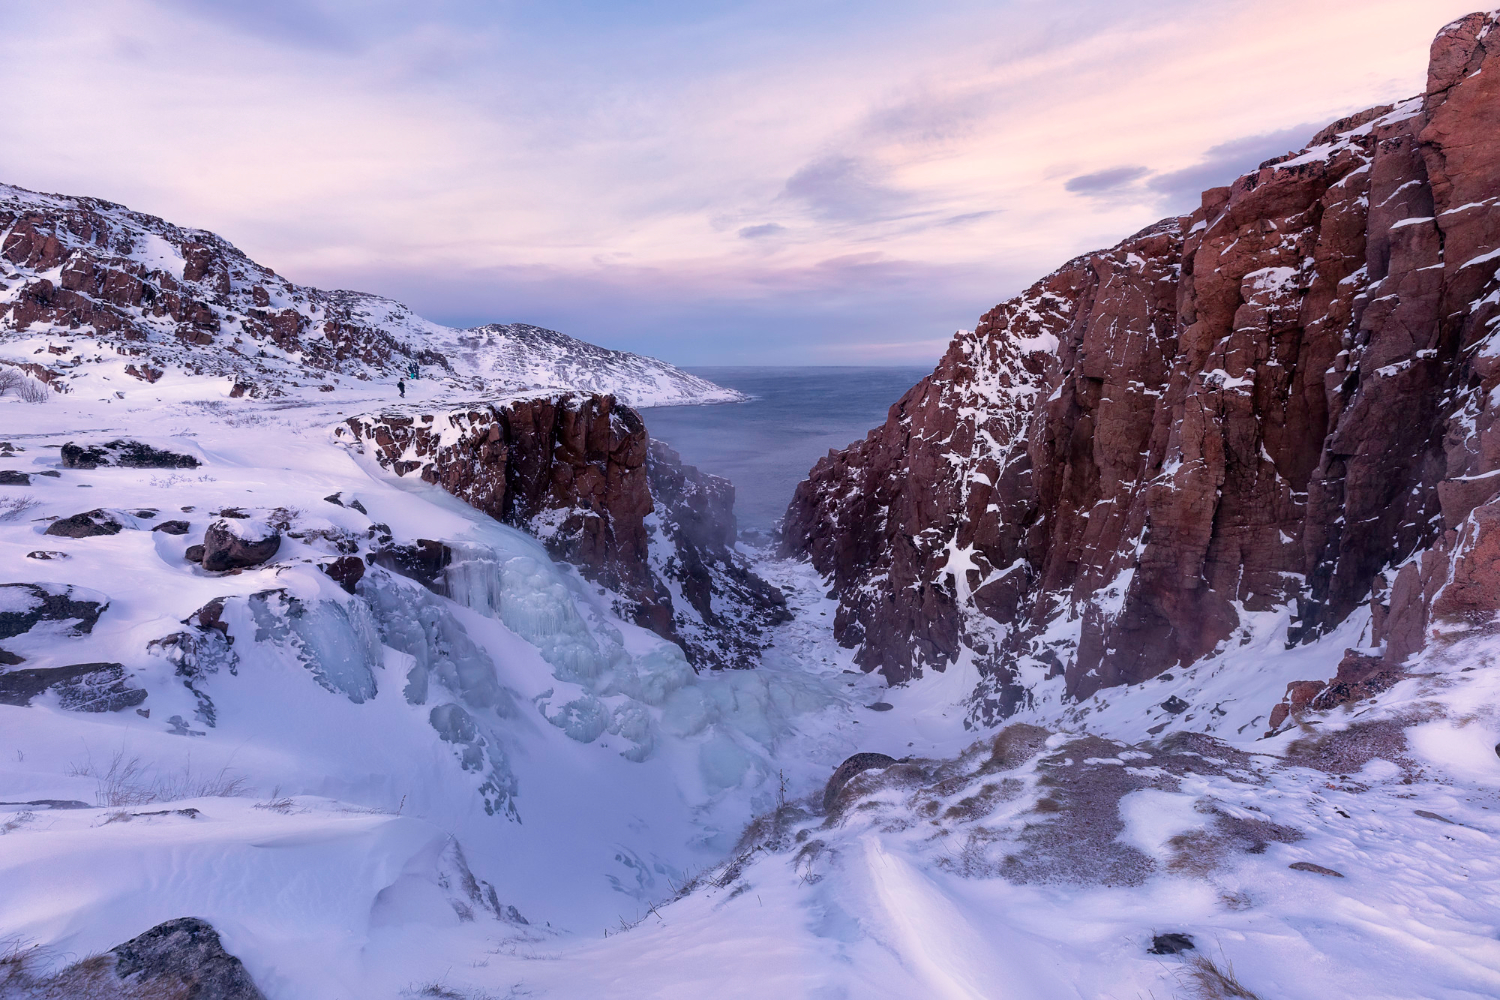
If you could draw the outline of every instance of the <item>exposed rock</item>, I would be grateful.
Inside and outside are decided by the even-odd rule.
[[[151,530],[162,532],[171,535],[182,535],[188,533],[191,527],[189,522],[182,520],[168,520],[154,526]]]
[[[674,608],[674,626],[692,663],[751,668],[764,647],[763,630],[791,619],[783,593],[753,572],[749,560],[735,548],[734,486],[729,480],[707,474],[683,464],[679,455],[661,441],[651,441],[646,463],[655,516],[646,525],[651,536],[651,564],[658,579],[676,587],[689,606]]]
[[[184,552],[184,557],[187,561],[201,564],[204,556],[205,546],[201,544],[195,544],[187,547]]]
[[[354,594],[359,580],[363,577],[365,570],[365,561],[357,556],[343,556],[329,562],[319,564],[319,569],[340,585],[347,593]]]
[[[825,812],[831,812],[837,803],[839,795],[850,780],[863,771],[879,768],[886,768],[899,762],[886,754],[871,752],[861,752],[853,755],[845,760],[835,771],[825,786],[822,802]]]
[[[224,951],[217,932],[205,921],[193,918],[180,918],[159,925],[104,954],[89,957],[44,978],[33,975],[22,962],[7,969],[3,995],[20,1000],[56,1000],[97,997],[101,1000],[265,1000],[239,959]],[[187,809],[173,811],[194,818],[199,810]],[[153,816],[157,813],[137,813],[132,816]]]
[[[1339,872],[1332,869],[1309,862],[1292,862],[1288,867],[1293,870],[1303,871],[1326,876],[1343,878],[1344,876]]]
[[[53,536],[77,538],[114,535],[119,533],[124,527],[112,512],[101,509],[95,509],[52,522],[46,530],[45,534]]]
[[[145,690],[128,686],[123,666],[117,663],[84,663],[52,668],[8,670],[0,674],[0,703],[24,707],[29,705],[32,699],[51,688],[58,695],[60,707],[71,711],[94,712],[116,711],[138,705],[148,697]]]
[[[1295,681],[1288,684],[1283,701],[1274,706],[1269,717],[1269,726],[1272,731],[1279,729],[1288,717],[1300,714],[1312,701],[1314,697],[1326,687],[1326,681]]]
[[[25,486],[30,485],[31,479],[29,474],[13,470],[0,470],[0,485],[12,485]]]
[[[156,448],[138,441],[120,439],[99,445],[83,446],[70,442],[62,446],[60,454],[64,468],[89,470],[104,466],[164,469],[197,468],[200,464],[196,458]]]
[[[1148,954],[1159,955],[1174,955],[1196,949],[1192,936],[1184,933],[1176,932],[1169,933],[1155,935],[1152,940],[1152,945],[1148,950]]]
[[[68,558],[67,553],[54,550],[35,550],[27,553],[27,558],[46,561],[47,560],[64,559]]]
[[[108,599],[102,594],[89,590],[56,584],[9,583],[0,585],[0,631],[0,639],[21,635],[42,622],[72,622],[68,630],[71,635],[89,634],[99,617],[108,607]]]
[[[268,525],[221,519],[210,526],[205,534],[201,564],[206,571],[221,571],[258,566],[274,557],[281,544],[281,533]]]
[[[444,569],[452,563],[453,553],[450,547],[439,541],[428,539],[418,539],[414,545],[387,545],[373,552],[371,558],[374,564],[419,582],[425,586],[436,591]]]
[[[129,987],[137,989],[149,985],[159,990],[176,989],[185,1000],[265,1000],[240,960],[224,951],[218,934],[209,923],[195,918],[179,918],[159,925],[112,950],[115,977]]]
[[[747,666],[762,646],[761,630],[786,618],[785,597],[751,571],[748,559],[734,549],[733,485],[683,465],[672,450],[650,443],[639,414],[608,396],[564,394],[469,407],[438,414],[389,414],[349,418],[337,432],[347,440],[374,447],[378,462],[400,476],[417,474],[500,521],[534,534],[553,556],[576,565],[584,577],[618,593],[626,602],[622,614],[681,646],[695,666]],[[437,548],[421,554],[399,546],[375,552],[375,562],[431,586],[441,566],[431,564]],[[673,585],[682,595],[682,602],[673,601]]]
[[[1292,642],[1322,636],[1368,599],[1374,602],[1382,658],[1396,664],[1423,645],[1437,616],[1475,627],[1500,609],[1500,409],[1490,399],[1500,380],[1500,196],[1500,55],[1493,13],[1450,24],[1436,42],[1426,95],[1352,116],[1322,130],[1303,153],[1273,159],[1228,187],[1206,191],[1196,212],[1149,227],[1113,248],[1074,259],[957,335],[936,370],[903,397],[867,439],[821,460],[795,494],[784,524],[784,544],[833,579],[840,603],[835,632],[864,668],[901,683],[972,650],[983,678],[972,699],[970,722],[1002,718],[1026,702],[1034,678],[1058,678],[1072,699],[1198,661],[1240,632],[1241,613],[1293,608]]]

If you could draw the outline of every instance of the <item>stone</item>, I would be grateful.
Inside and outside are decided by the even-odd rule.
[[[267,525],[243,525],[222,519],[211,524],[205,534],[201,564],[206,571],[222,571],[249,568],[260,565],[274,557],[281,544],[281,533]]]
[[[137,937],[111,950],[115,978],[135,988],[155,983],[162,992],[172,989],[188,1000],[265,1000],[239,959],[226,952],[216,931],[205,921],[194,918],[180,918],[156,926]]]
[[[822,800],[825,812],[832,811],[844,787],[858,774],[871,769],[882,769],[898,763],[896,759],[885,754],[873,752],[861,752],[853,755],[845,760],[834,772],[826,784]]]
[[[319,564],[319,569],[340,585],[342,589],[351,594],[355,593],[357,584],[365,573],[365,561],[357,556],[343,556],[332,561]]]
[[[197,468],[200,464],[196,458],[159,449],[138,441],[119,439],[101,445],[84,446],[69,442],[61,447],[61,460],[64,468],[88,470],[108,466],[135,468],[176,469]]]
[[[1159,955],[1176,955],[1188,951],[1196,949],[1192,936],[1184,933],[1176,932],[1155,935],[1152,940],[1152,945],[1148,950],[1148,954]]]
[[[123,524],[111,513],[102,509],[96,509],[52,522],[44,533],[51,536],[78,538],[115,535],[123,529]]]
[[[0,470],[0,485],[25,486],[30,485],[31,481],[30,475],[16,470]]]
[[[190,523],[185,520],[169,520],[153,526],[152,531],[157,532],[162,532],[169,535],[180,536],[188,533],[191,527]]]
[[[1299,861],[1290,864],[1288,867],[1293,870],[1303,871],[1330,877],[1336,877],[1343,878],[1342,873],[1326,867],[1309,862]]]
[[[205,546],[201,544],[195,544],[187,547],[184,552],[184,557],[187,561],[201,564],[205,551]]]

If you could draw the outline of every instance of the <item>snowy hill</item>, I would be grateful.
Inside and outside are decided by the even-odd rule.
[[[0,346],[17,336],[49,338],[52,354],[74,354],[60,367],[51,358],[23,360],[30,373],[63,391],[87,358],[68,343],[81,338],[131,359],[129,376],[150,383],[170,368],[231,379],[243,395],[278,395],[311,379],[336,384],[342,379],[394,381],[416,362],[426,374],[474,394],[575,390],[616,394],[626,404],[642,406],[739,401],[745,397],[656,360],[594,346],[556,332],[523,325],[456,330],[423,319],[399,302],[362,292],[322,290],[289,282],[211,232],[187,229],[100,199],[48,195],[0,184]],[[0,350],[0,363],[17,363],[9,351]]]
[[[611,393],[630,406],[643,407],[695,403],[737,402],[747,398],[740,392],[715,385],[651,357],[601,348],[551,330],[525,324],[490,324],[433,338],[457,369],[478,374],[506,386],[530,386],[544,389],[567,388],[588,392]]]

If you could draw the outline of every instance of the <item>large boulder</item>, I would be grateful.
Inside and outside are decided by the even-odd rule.
[[[103,466],[168,469],[197,467],[201,464],[196,458],[156,448],[138,441],[128,440],[116,440],[100,445],[83,446],[70,442],[61,446],[61,462],[65,468],[90,470]]]
[[[275,556],[281,544],[280,532],[259,519],[221,519],[209,527],[205,535],[201,563],[205,570],[222,571],[258,566]]]
[[[77,538],[118,534],[123,529],[123,525],[111,512],[101,509],[94,509],[52,522],[48,527],[45,534],[55,536]]]
[[[116,1000],[266,1000],[238,958],[226,952],[213,926],[198,918],[178,918],[159,925],[101,955],[86,958],[46,978],[36,978],[19,967],[4,984],[14,988],[4,996],[73,998],[94,997]]]

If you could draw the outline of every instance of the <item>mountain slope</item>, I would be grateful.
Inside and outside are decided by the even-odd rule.
[[[934,374],[911,390],[867,439],[820,462],[798,490],[785,519],[786,544],[832,578],[841,599],[838,632],[864,665],[900,682],[972,657],[983,677],[970,702],[975,720],[1000,718],[1039,698],[1075,700],[1219,654],[1254,633],[1256,615],[1290,613],[1290,642],[1326,634],[1367,604],[1374,621],[1360,641],[1363,654],[1394,666],[1422,645],[1435,617],[1478,622],[1500,605],[1500,585],[1491,563],[1500,460],[1492,393],[1500,377],[1500,51],[1495,14],[1471,14],[1437,36],[1425,95],[1333,123],[1300,152],[1269,161],[1228,187],[1207,191],[1193,215],[1163,221],[1114,247],[1069,262],[956,337]]]
[[[361,292],[327,291],[288,282],[211,232],[186,229],[103,200],[49,195],[0,184],[0,344],[16,335],[49,337],[64,361],[27,359],[28,372],[64,391],[83,349],[68,357],[68,340],[84,338],[132,359],[128,373],[152,383],[169,367],[231,379],[239,394],[276,395],[308,380],[389,380],[402,376],[413,362],[454,386],[481,393],[560,390],[614,393],[630,406],[736,401],[745,398],[656,360],[597,347],[561,334],[523,325],[456,330],[420,318],[399,302]]]

